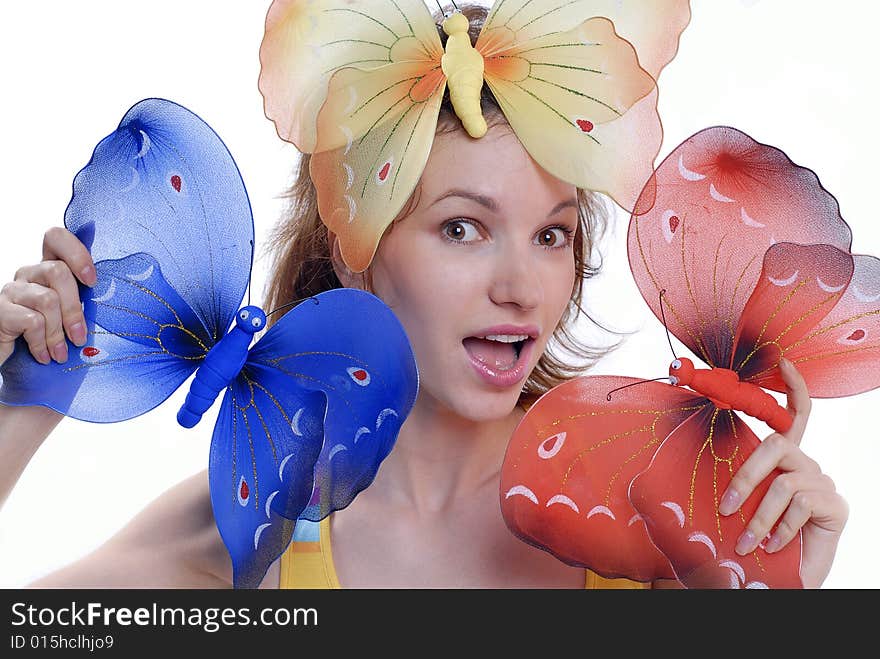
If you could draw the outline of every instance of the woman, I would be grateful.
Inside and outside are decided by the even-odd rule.
[[[574,371],[544,352],[554,334],[563,339],[580,306],[581,285],[599,216],[594,199],[547,173],[527,154],[487,93],[482,106],[490,131],[477,141],[466,135],[448,101],[444,105],[431,154],[413,199],[383,236],[370,268],[362,275],[347,271],[333,235],[321,226],[305,157],[293,193],[293,215],[277,232],[275,273],[265,308],[339,285],[369,288],[395,311],[410,337],[420,370],[420,396],[372,485],[324,525],[325,539],[332,538],[329,583],[352,587],[584,587],[586,574],[514,538],[498,512],[499,472],[506,442],[530,401]],[[229,587],[232,575],[228,557],[213,520],[205,471],[167,491],[94,553],[33,583],[37,586],[118,586]],[[810,406],[804,383],[793,368],[783,370],[796,423],[786,436],[774,435],[757,449],[732,482],[742,501],[773,468],[782,469],[743,540],[742,552],[750,551],[782,517],[780,543],[788,543],[800,528],[804,530],[803,585],[817,588],[828,573],[848,510],[831,482],[798,447]],[[82,321],[75,280],[94,285],[94,268],[86,249],[64,229],[47,231],[42,263],[21,268],[0,295],[0,361],[7,358],[17,337],[23,335],[36,359],[64,361],[63,333],[79,346],[84,341],[76,326]],[[34,452],[62,417],[47,409],[1,407],[0,416],[0,497],[5,498]],[[261,586],[299,585],[290,570],[298,562],[287,555],[271,567]],[[502,342],[526,341],[519,353]],[[598,584],[588,572],[586,584]]]

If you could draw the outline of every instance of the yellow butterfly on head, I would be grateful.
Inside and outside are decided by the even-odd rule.
[[[447,35],[445,52],[437,26],[424,0],[274,0],[268,11],[260,54],[260,85],[266,116],[275,123],[279,136],[311,156],[310,173],[316,187],[320,218],[338,237],[343,260],[354,273],[368,268],[382,235],[415,190],[429,156],[446,87],[454,108],[470,136],[478,139],[487,129],[480,108],[481,87],[485,81],[518,139],[534,160],[551,174],[578,187],[604,193],[630,212],[651,172],[663,138],[657,108],[656,78],[677,51],[679,38],[690,18],[689,0],[498,0],[489,12],[472,48],[467,18],[456,9],[442,20],[442,31]]]

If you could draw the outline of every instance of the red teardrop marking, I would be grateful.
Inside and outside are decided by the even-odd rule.
[[[860,329],[854,331],[851,335],[847,337],[847,340],[854,341],[858,341],[864,338],[865,334],[864,330]]]
[[[178,192],[180,192],[182,184],[181,177],[176,174],[171,176],[170,181],[173,188]]]
[[[380,181],[384,182],[387,178],[390,171],[391,164],[390,161],[386,161],[386,162],[380,170],[378,175]]]
[[[538,456],[543,459],[548,459],[554,457],[561,449],[565,441],[567,433],[563,431],[545,439],[538,447]]]
[[[576,122],[578,126],[583,132],[588,133],[592,131],[595,125],[590,121],[585,119],[577,119]]]
[[[362,370],[353,371],[351,374],[353,377],[360,381],[364,381],[367,377],[367,375],[366,371]]]
[[[241,482],[239,495],[241,499],[246,501],[249,496],[249,489],[246,481],[242,480]]]
[[[85,356],[90,358],[97,355],[101,352],[98,348],[91,346],[83,348],[82,353]]]
[[[676,215],[671,215],[668,221],[670,230],[673,234],[679,225],[680,221],[679,217]]]

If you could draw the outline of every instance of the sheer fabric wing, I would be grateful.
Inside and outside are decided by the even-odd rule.
[[[264,577],[268,568],[285,550],[292,536],[296,513],[286,518],[283,513],[294,513],[307,505],[312,488],[312,470],[323,441],[322,422],[325,408],[323,395],[303,390],[279,381],[279,374],[258,365],[249,365],[226,391],[221,404],[210,447],[209,477],[212,506],[218,529],[230,555],[233,567],[233,584],[235,588],[257,588]]]
[[[136,254],[117,260],[106,260],[96,263],[97,283],[93,288],[81,287],[84,315],[87,320],[88,341],[81,349],[68,341],[68,361],[62,364],[53,361],[44,366],[33,359],[23,338],[17,341],[14,354],[0,368],[3,377],[0,402],[12,405],[44,405],[70,417],[92,422],[115,422],[135,417],[159,405],[194,371],[212,344],[212,339],[196,314],[165,280],[156,259],[146,254]]]
[[[735,413],[708,405],[672,431],[655,452],[648,468],[633,479],[629,493],[631,503],[644,520],[653,543],[669,560],[679,581],[690,588],[800,588],[801,533],[779,552],[768,554],[761,546],[744,557],[734,552],[737,541],[756,511],[778,470],[762,481],[734,515],[723,516],[718,513],[718,503],[732,477],[761,441]]]
[[[355,289],[333,289],[306,300],[279,320],[250,351],[247,368],[265,366],[285,376],[287,388],[323,393],[326,403],[321,451],[315,463],[311,501],[300,516],[315,521],[348,505],[357,494],[372,482],[381,462],[392,448],[402,424],[412,407],[417,393],[418,377],[414,356],[403,328],[389,308],[372,294]],[[292,516],[296,510],[284,510],[284,514]]]
[[[268,10],[263,41],[260,50],[261,71],[259,81],[266,116],[273,121],[281,138],[292,143],[303,153],[318,151],[317,116],[327,97],[330,78],[338,70],[352,66],[365,70],[407,60],[413,54],[413,40],[417,50],[434,53],[441,47],[436,27],[422,0],[371,0],[355,3],[344,0],[316,0],[310,3],[299,0],[275,0]],[[391,80],[386,74],[381,79]]]
[[[706,129],[685,140],[662,162],[643,190],[630,224],[628,240],[629,261],[636,282],[644,298],[658,319],[662,319],[659,300],[662,289],[666,324],[670,331],[710,366],[730,368],[738,322],[760,274],[764,253],[775,242],[824,243],[849,251],[851,232],[840,216],[837,200],[822,187],[813,171],[793,164],[781,150],[756,142],[744,133],[727,126]]]
[[[632,378],[609,376],[584,376],[564,383],[547,392],[529,409],[512,436],[503,463],[501,479],[501,508],[507,526],[520,538],[551,553],[568,564],[586,567],[608,578],[624,577],[640,581],[674,577],[669,561],[654,547],[637,512],[628,499],[628,488],[633,478],[648,466],[656,449],[669,433],[709,403],[687,391],[664,384],[647,382],[613,393],[610,403],[605,396],[615,388],[641,381]]]
[[[226,331],[243,297],[250,274],[254,232],[251,209],[239,170],[223,142],[205,122],[181,105],[162,99],[146,99],[133,106],[125,115],[116,131],[99,142],[89,163],[75,176],[73,196],[65,214],[65,225],[89,248],[94,260],[117,259],[140,252],[153,255],[164,279],[195,313],[215,341]]]
[[[503,26],[517,33],[517,41],[526,42],[554,32],[570,31],[588,18],[604,17],[613,22],[616,33],[631,43],[637,51],[640,65],[656,81],[663,67],[670,62],[677,52],[679,39],[690,19],[689,0],[654,0],[647,2],[636,0],[551,0],[526,2],[522,0],[498,0],[493,5],[486,22],[486,30]]]
[[[783,393],[786,389],[776,366],[781,355],[794,362],[807,384],[811,397],[835,397],[857,394],[880,386],[880,258],[863,255],[853,255],[828,245],[775,244],[765,255],[761,276],[745,308],[737,335],[737,346],[733,363],[741,378]]]
[[[516,134],[532,157],[548,172],[579,187],[606,193],[625,209],[632,210],[645,182],[651,175],[662,137],[660,122],[656,107],[655,81],[639,65],[633,46],[616,35],[612,23],[604,18],[593,18],[563,33],[555,22],[544,21],[548,33],[536,33],[533,28],[516,28],[524,18],[518,15],[505,25],[484,28],[476,44],[485,61],[485,79]],[[524,41],[519,31],[534,35]]]

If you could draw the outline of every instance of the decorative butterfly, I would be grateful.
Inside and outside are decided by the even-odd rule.
[[[650,174],[661,143],[661,128],[657,110],[656,77],[675,54],[679,36],[690,18],[689,0],[657,0],[649,3],[620,0],[501,0],[492,7],[473,49],[467,35],[468,19],[456,11],[442,25],[449,38],[445,50],[424,0],[313,0],[275,0],[268,11],[261,51],[260,88],[267,117],[274,121],[280,136],[311,156],[310,169],[323,222],[339,237],[342,256],[351,270],[362,272],[371,261],[381,235],[412,194],[426,163],[436,131],[441,102],[448,83],[451,100],[470,135],[477,138],[486,130],[478,102],[483,81],[489,86],[515,134],[534,159],[549,172],[579,187],[605,192],[629,212]]]
[[[95,288],[79,287],[88,329],[88,343],[81,349],[68,342],[69,361],[42,365],[32,358],[22,338],[3,367],[0,402],[9,405],[42,405],[83,421],[116,422],[132,418],[159,406],[195,372],[189,392],[177,418],[181,425],[192,428],[225,389],[210,445],[209,480],[214,517],[232,560],[235,587],[258,587],[268,567],[288,546],[297,517],[316,521],[343,507],[372,482],[379,465],[391,449],[417,394],[418,378],[414,357],[404,330],[390,309],[374,295],[355,289],[330,290],[303,301],[285,314],[249,349],[255,333],[266,328],[266,314],[256,306],[239,307],[250,279],[254,239],[252,211],[241,176],[224,143],[204,121],[182,106],[163,99],[145,99],[130,108],[115,131],[98,144],[89,163],[75,176],[73,196],[65,213],[65,226],[89,248],[98,271]]]
[[[509,444],[502,469],[501,504],[506,523],[516,535],[571,564],[590,568],[604,576],[649,581],[675,578],[688,587],[800,587],[801,534],[779,552],[768,553],[760,546],[745,557],[734,553],[735,544],[778,471],[765,479],[734,516],[720,516],[717,505],[729,482],[760,441],[737,411],[745,413],[784,433],[792,419],[765,389],[786,392],[777,365],[782,356],[794,363],[805,380],[811,397],[842,397],[880,387],[880,258],[850,254],[851,234],[832,195],[823,189],[814,173],[791,162],[784,153],[727,126],[700,131],[682,143],[662,163],[647,183],[629,223],[628,246],[630,267],[643,298],[674,336],[711,368],[696,370],[690,358],[676,358],[668,370],[671,384],[612,376],[583,376],[556,387],[540,398],[522,419]]]

